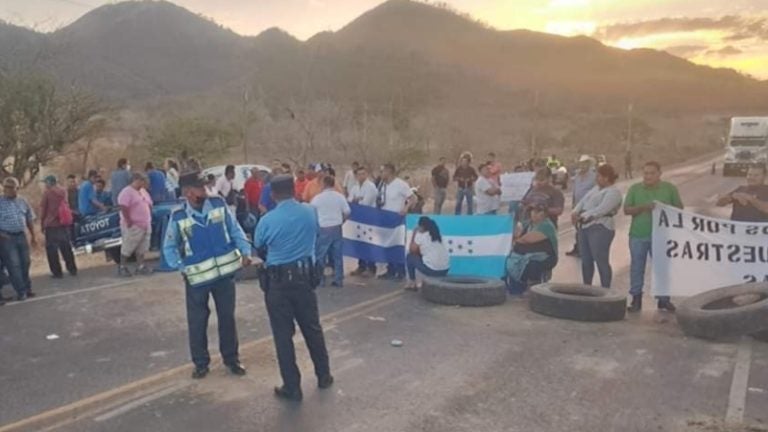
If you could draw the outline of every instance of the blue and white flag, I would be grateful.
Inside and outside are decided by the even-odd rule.
[[[450,264],[449,275],[456,276],[474,276],[496,278],[502,278],[505,273],[505,261],[511,249],[513,235],[512,230],[512,217],[508,215],[504,216],[442,216],[434,215],[429,217],[434,220],[438,226],[445,246],[450,256]],[[406,222],[409,242],[413,231],[417,225],[420,215],[408,215]]]
[[[405,232],[404,217],[397,213],[378,209],[373,207],[351,204],[351,216],[343,226],[343,255],[371,262],[401,264],[405,264]]]

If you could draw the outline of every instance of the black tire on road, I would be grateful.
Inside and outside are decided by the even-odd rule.
[[[750,283],[718,288],[686,299],[677,310],[677,321],[686,335],[707,339],[719,339],[768,332],[768,283]],[[737,300],[751,297],[750,302],[746,304]]]
[[[421,290],[423,298],[433,303],[456,306],[470,306],[474,307],[498,305],[505,303],[507,296],[505,283],[499,279],[455,276],[456,277],[432,278],[425,278]]]
[[[626,312],[626,296],[615,291],[599,287],[576,284],[566,284],[546,283],[532,287],[529,294],[529,306],[531,310],[542,315],[571,320],[591,322],[607,322],[624,320]]]

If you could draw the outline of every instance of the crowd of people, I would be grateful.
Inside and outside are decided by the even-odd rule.
[[[240,191],[235,186],[235,165],[226,165],[223,175],[204,178],[206,195],[221,197],[247,233],[252,233],[261,218],[278,206],[272,197],[270,179],[284,174],[293,177],[294,199],[317,209],[319,229],[315,257],[334,271],[330,286],[343,287],[345,273],[342,246],[342,226],[351,214],[350,204],[373,207],[405,215],[424,199],[401,177],[393,164],[385,164],[375,172],[356,162],[340,180],[331,164],[315,163],[294,172],[290,164],[274,161],[269,171],[254,168]],[[120,211],[122,243],[118,274],[126,277],[153,272],[145,262],[152,234],[152,210],[154,203],[180,198],[180,164],[168,158],[159,170],[149,161],[142,171],[133,171],[128,160],[122,157],[106,182],[104,170],[90,170],[81,182],[71,174],[63,187],[53,175],[44,177],[45,191],[38,210],[51,277],[62,278],[65,270],[74,277],[78,267],[71,247],[73,223],[116,208]],[[554,155],[547,159],[535,159],[515,167],[514,171],[534,171],[532,185],[521,201],[501,203],[501,165],[492,152],[475,169],[470,153],[464,152],[451,173],[443,157],[431,171],[434,215],[442,214],[451,182],[455,183],[455,215],[498,215],[505,205],[514,216],[513,247],[507,262],[508,279],[516,293],[533,283],[547,281],[559,260],[557,226],[566,208],[564,192],[553,185],[553,167],[560,164]],[[646,261],[651,254],[651,215],[655,201],[683,208],[676,186],[661,180],[661,165],[649,161],[643,168],[643,181],[631,186],[624,197],[615,184],[619,176],[610,164],[597,165],[593,158],[584,154],[572,176],[571,220],[576,231],[576,242],[565,255],[581,259],[583,283],[592,285],[596,268],[601,287],[610,288],[614,279],[609,257],[615,234],[615,216],[622,211],[632,218],[629,234],[631,311],[641,311]],[[29,243],[36,244],[35,213],[27,201],[17,195],[18,182],[10,177],[3,182],[4,196],[0,198],[0,256],[4,269],[3,280],[13,286],[18,301],[34,295],[29,280],[30,252]],[[407,245],[408,255],[405,266],[399,262],[387,263],[385,273],[378,274],[377,263],[360,260],[351,275],[400,281],[407,279],[406,289],[419,287],[421,275],[434,276],[448,272],[449,261],[437,222],[423,216]],[[765,168],[757,165],[749,170],[746,185],[719,199],[717,205],[733,205],[733,220],[768,221],[768,187],[764,186]],[[668,298],[660,298],[657,307],[668,310],[676,309]],[[200,168],[196,160],[186,161],[183,169]]]

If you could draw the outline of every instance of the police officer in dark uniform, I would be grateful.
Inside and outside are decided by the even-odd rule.
[[[293,336],[295,332],[294,321],[298,324],[306,342],[314,366],[319,388],[325,389],[331,386],[333,382],[322,328],[319,321],[317,299],[314,289],[319,285],[319,271],[314,258],[315,244],[319,229],[316,211],[308,205],[298,203],[294,198],[294,182],[291,176],[282,175],[274,177],[270,183],[272,197],[278,203],[275,209],[266,214],[259,223],[255,232],[254,245],[266,259],[266,266],[261,272],[260,283],[265,293],[265,301],[273,333],[283,385],[275,388],[276,397],[299,402],[302,398],[301,376],[296,363]]]
[[[204,180],[196,173],[183,175],[180,179],[180,187],[186,200],[182,207],[172,213],[163,244],[163,255],[168,265],[181,271],[185,283],[190,352],[195,368],[191,377],[197,379],[204,378],[209,372],[210,357],[208,352],[207,329],[210,312],[209,297],[213,297],[218,318],[219,346],[223,361],[232,374],[239,376],[245,375],[246,371],[239,362],[238,343],[235,320],[235,273],[241,268],[250,264],[251,245],[222,197],[207,197]]]

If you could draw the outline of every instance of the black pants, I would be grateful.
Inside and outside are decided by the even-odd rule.
[[[207,329],[210,312],[209,305],[209,296],[213,296],[218,320],[219,348],[225,366],[239,363],[238,342],[235,319],[235,306],[236,298],[234,281],[231,277],[214,282],[208,286],[192,287],[186,284],[186,300],[189,340],[190,351],[193,363],[197,368],[206,368],[210,363],[210,356],[208,350]]]
[[[527,265],[523,273],[522,278],[523,281],[530,281],[543,282],[543,276],[547,273],[553,270],[557,263],[557,257],[550,255],[550,257],[543,261],[530,261]]]
[[[286,282],[273,284],[265,295],[265,300],[271,325],[282,379],[286,388],[292,391],[299,390],[301,382],[301,374],[296,364],[295,351],[293,336],[295,332],[294,320],[298,325],[303,335],[315,368],[315,374],[319,379],[330,375],[329,360],[322,328],[320,322],[316,294],[308,283]]]
[[[69,227],[51,227],[44,230],[47,259],[51,273],[55,276],[62,276],[62,269],[59,257],[59,251],[64,260],[68,272],[73,275],[77,273],[77,268],[70,241]]]

